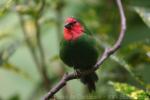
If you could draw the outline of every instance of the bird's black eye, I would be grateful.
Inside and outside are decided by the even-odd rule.
[[[75,21],[70,23],[69,23],[64,26],[65,27],[69,29],[71,29],[71,27],[77,22]]]
[[[73,23],[72,21],[72,25],[73,25],[77,22],[75,20]]]

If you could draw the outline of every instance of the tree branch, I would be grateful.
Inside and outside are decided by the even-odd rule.
[[[121,27],[118,39],[117,40],[114,45],[115,46],[113,46],[110,48],[106,48],[104,52],[93,68],[90,70],[89,70],[82,72],[74,72],[69,74],[65,74],[57,85],[52,88],[46,95],[44,98],[44,100],[48,100],[54,96],[55,94],[56,93],[66,85],[69,80],[77,79],[84,75],[86,75],[95,71],[99,68],[100,64],[101,66],[102,64],[108,57],[119,49],[123,40],[125,34],[126,28],[126,17],[125,17],[122,5],[121,0],[116,0],[117,5],[118,7],[121,20]]]
[[[46,65],[44,51],[42,46],[41,37],[41,32],[39,22],[38,24],[39,19],[41,16],[44,9],[45,4],[45,0],[41,0],[39,3],[38,10],[37,8],[36,16],[34,16],[34,20],[35,27],[36,33],[37,44],[40,56],[39,60],[38,57],[35,51],[35,49],[32,45],[31,40],[30,42],[30,38],[27,33],[28,33],[27,30],[26,30],[24,25],[25,23],[24,15],[22,14],[25,14],[29,16],[32,16],[33,18],[33,15],[32,15],[28,13],[28,8],[27,11],[22,11],[22,9],[18,9],[20,8],[16,9],[16,10],[19,16],[20,22],[23,32],[26,42],[29,47],[29,49],[33,57],[34,63],[35,61],[36,66],[42,77],[43,81],[45,85],[44,84],[45,89],[48,89],[50,87],[50,83],[46,70]],[[25,7],[28,6],[27,4]],[[17,3],[16,4],[17,6]]]
[[[36,30],[36,35],[37,43],[40,55],[40,62],[41,68],[41,72],[43,76],[44,81],[46,89],[48,89],[50,84],[50,81],[47,74],[46,67],[47,66],[46,63],[44,51],[41,38],[41,31],[39,22],[38,22],[41,16],[44,9],[45,4],[45,0],[41,0],[40,3],[39,10],[38,8],[37,15],[34,21]]]
[[[25,39],[26,42],[28,46],[34,61],[36,65],[38,70],[40,70],[39,61],[38,63],[38,58],[35,53],[35,51],[31,44],[31,40],[30,42],[28,35],[27,36],[27,32],[24,26],[25,21],[24,20],[22,15],[18,12],[18,14],[20,22],[21,28],[22,28]]]

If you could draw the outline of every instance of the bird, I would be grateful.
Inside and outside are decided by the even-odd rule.
[[[60,44],[60,52],[59,50],[60,59],[68,66],[74,69],[74,70],[82,72],[82,71],[89,70],[95,65],[98,59],[99,53],[97,48],[97,44],[95,39],[94,38],[92,34],[81,20],[73,17],[67,17],[64,23],[64,27],[63,32],[64,30],[63,38]],[[91,92],[96,91],[95,81],[96,82],[98,81],[98,77],[95,71],[91,73],[81,77],[80,79],[83,84],[86,85],[90,93]]]

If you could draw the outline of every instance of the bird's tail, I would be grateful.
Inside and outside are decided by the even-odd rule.
[[[81,78],[81,82],[85,84],[85,86],[86,84],[89,90],[89,92],[91,92],[96,90],[95,83],[98,79],[98,77],[95,72],[90,74],[89,74],[82,77]]]

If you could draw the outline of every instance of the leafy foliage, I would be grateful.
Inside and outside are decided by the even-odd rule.
[[[118,92],[120,92],[129,97],[132,99],[144,100],[148,100],[150,95],[150,94],[145,92],[142,90],[130,85],[123,83],[116,83],[110,82],[110,84],[114,86],[115,90]]]

